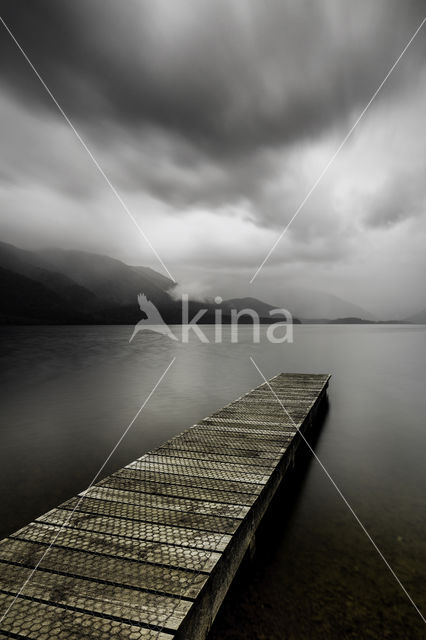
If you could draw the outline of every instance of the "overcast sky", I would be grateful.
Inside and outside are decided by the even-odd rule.
[[[71,1],[1,0],[1,14],[177,280],[185,287],[223,296],[251,294],[274,303],[283,287],[299,287],[335,293],[380,315],[397,315],[425,308],[426,240],[425,213],[426,191],[426,26],[420,33],[253,284],[248,285],[252,275],[426,14],[426,1],[354,0],[75,0]],[[152,252],[130,221],[6,31],[0,27],[0,230],[2,239],[25,247],[53,245],[104,252],[134,264],[146,264],[163,271]]]

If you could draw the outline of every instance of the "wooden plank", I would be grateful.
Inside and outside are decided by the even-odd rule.
[[[251,484],[258,485],[266,483],[268,476],[266,475],[249,474],[247,470],[239,472],[231,471],[227,468],[217,468],[213,465],[191,465],[178,464],[165,460],[161,461],[156,458],[154,459],[141,459],[131,464],[126,468],[156,471],[163,471],[172,474],[185,475],[189,478],[198,478],[218,480],[226,480]]]
[[[210,419],[227,418],[238,418],[242,420],[248,418],[253,421],[258,417],[263,423],[271,423],[282,426],[283,422],[282,410],[281,406],[277,403],[271,408],[266,401],[260,405],[249,406],[243,405],[230,406],[213,414]],[[286,409],[285,415],[292,414],[295,410],[303,415],[305,409],[312,403],[303,404],[298,402],[294,407],[286,401],[285,405]]]
[[[279,459],[279,455],[269,458],[257,458],[253,455],[243,455],[243,451],[238,452],[242,455],[227,455],[216,452],[210,448],[195,445],[185,441],[176,443],[173,447],[167,445],[157,450],[153,455],[165,455],[173,457],[195,459],[199,461],[210,461],[222,463],[229,465],[236,465],[240,466],[243,465],[245,469],[263,473],[264,474],[273,469],[276,465]],[[225,451],[222,446],[219,451]]]
[[[159,451],[145,456],[140,460],[146,463],[153,463],[157,465],[164,465],[171,469],[175,468],[180,471],[183,468],[185,472],[197,474],[198,471],[205,472],[209,471],[221,478],[223,473],[228,474],[224,477],[238,477],[243,476],[245,480],[261,484],[267,481],[270,474],[264,467],[252,468],[248,468],[247,464],[231,464],[214,461],[206,461],[195,458],[188,458],[172,456],[166,452],[161,453]]]
[[[97,499],[108,500],[124,504],[145,505],[159,509],[169,509],[181,512],[192,512],[205,515],[210,515],[237,519],[241,519],[248,513],[248,507],[232,504],[226,504],[215,502],[209,502],[205,500],[196,502],[196,501],[178,497],[170,496],[160,496],[150,493],[146,493],[142,495],[133,492],[111,489],[104,487],[95,486],[79,495]]]
[[[274,415],[267,420],[268,416],[262,416],[258,419],[251,413],[224,412],[205,419],[202,421],[202,425],[215,424],[237,424],[242,425],[256,429],[260,432],[264,431],[268,435],[270,431],[272,435],[280,435],[275,433],[278,432],[287,430],[293,432],[296,427],[294,421],[286,414],[284,419],[280,420],[278,415]]]
[[[62,509],[55,509],[40,517],[37,521],[101,533],[167,544],[173,544],[192,548],[219,552],[224,550],[231,539],[231,535],[197,529],[170,526],[162,524],[135,521],[117,518],[112,518],[90,513],[75,513]]]
[[[9,594],[0,592],[0,606],[2,611],[8,611],[2,622],[2,630],[16,638],[26,638],[34,640],[109,640],[116,638],[123,640],[171,640],[174,636],[158,630],[132,625],[105,617],[89,615],[76,610],[70,610],[56,606],[48,605],[38,601],[29,600],[21,597],[15,600],[14,596]]]
[[[297,428],[292,426],[286,426],[283,428],[275,428],[271,427],[267,428],[263,425],[259,427],[259,423],[248,424],[247,421],[233,420],[217,420],[203,423],[202,428],[207,430],[223,432],[237,436],[237,434],[243,434],[244,439],[251,438],[257,440],[260,438],[265,438],[265,446],[269,442],[275,446],[284,444],[297,433]]]
[[[210,531],[221,533],[233,533],[240,524],[240,519],[201,514],[190,511],[183,511],[164,509],[159,509],[143,504],[139,505],[128,503],[123,503],[106,500],[76,497],[63,504],[62,508],[70,510],[76,514],[85,513],[107,516],[111,518],[117,518],[169,525],[176,527],[188,527],[192,529]]]
[[[185,439],[180,439],[172,440],[160,449],[166,448],[171,451],[186,448],[194,447],[196,451],[204,451],[208,453],[223,455],[225,450],[228,457],[235,456],[241,456],[252,457],[261,464],[263,460],[275,460],[279,458],[285,450],[285,446],[270,447],[266,448],[261,440],[253,441],[248,441],[244,438],[238,437],[237,440],[235,434],[224,434],[216,432],[212,434],[204,428],[202,431],[195,431],[186,435]],[[288,442],[292,439],[289,437]]]
[[[203,502],[203,501],[245,506],[250,506],[254,501],[256,497],[252,494],[239,492],[223,491],[195,486],[175,484],[177,483],[170,484],[163,482],[157,482],[146,479],[135,478],[133,473],[127,473],[124,469],[122,473],[117,473],[101,481],[99,485],[118,489],[138,492],[149,493],[161,496],[170,496],[185,497],[194,501]]]
[[[117,585],[96,582],[67,575],[63,575],[42,570],[36,570],[32,575],[25,589],[25,596],[37,599],[46,604],[56,604],[72,609],[76,609],[91,614],[99,614],[121,620],[132,625],[150,625],[166,629],[170,632],[176,631],[191,607],[192,601],[184,600],[127,588]],[[18,594],[22,586],[27,580],[32,570],[27,567],[0,563],[0,573],[2,581],[2,589],[12,595]]]
[[[259,484],[250,482],[195,475],[191,476],[174,470],[172,474],[166,467],[158,465],[153,465],[148,469],[144,466],[138,463],[134,463],[124,468],[123,472],[126,476],[141,479],[149,478],[153,481],[179,485],[197,487],[221,491],[227,491],[239,492],[244,494],[249,493],[257,495],[261,489]]]
[[[51,547],[47,554],[45,545],[13,538],[9,538],[0,543],[0,560],[4,562],[10,562],[32,568],[38,566],[39,568],[103,582],[157,592],[189,599],[195,598],[206,581],[208,574],[190,571],[172,567],[167,567],[96,554],[70,549]]]
[[[13,537],[42,544],[68,548],[133,560],[166,565],[197,571],[210,572],[220,558],[220,553],[197,549],[195,553],[189,553],[186,547],[169,544],[158,543],[151,540],[128,538],[66,527],[61,528],[54,525],[38,522],[34,522],[14,534]]]
[[[247,425],[238,421],[218,421],[216,422],[207,422],[193,427],[192,434],[206,439],[210,439],[229,438],[233,438],[233,445],[235,449],[245,445],[250,446],[256,445],[262,448],[266,452],[280,449],[288,443],[294,436],[298,429],[292,427],[278,432],[260,428],[255,430],[250,428],[253,425]]]
[[[284,403],[287,408],[287,404],[290,406],[304,406],[304,409],[312,403],[312,393],[301,394],[301,392],[288,392],[284,393],[274,393],[274,398],[277,397]],[[253,393],[252,395],[246,397],[240,401],[230,404],[229,407],[238,406],[247,410],[250,407],[255,407],[264,406],[269,400],[266,394],[258,394]]]

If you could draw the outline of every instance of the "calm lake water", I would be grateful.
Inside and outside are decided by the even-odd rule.
[[[314,448],[420,609],[426,614],[426,389],[426,326],[322,326],[296,326],[293,345],[252,344],[250,327],[241,327],[239,344],[202,344],[196,339],[185,345],[154,334],[141,334],[129,345],[130,327],[7,327],[1,329],[0,408],[1,438],[0,465],[1,537],[9,533],[86,487],[174,355],[175,363],[109,463],[104,474],[110,473],[262,382],[248,357],[252,355],[267,377],[283,372],[332,373],[328,411]],[[290,483],[288,491],[278,500],[252,566],[239,579],[219,615],[211,639],[275,640],[414,639],[426,637],[426,627],[315,460],[309,460]],[[213,337],[212,327],[202,329]]]

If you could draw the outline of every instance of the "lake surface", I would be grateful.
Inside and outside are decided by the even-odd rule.
[[[426,386],[426,326],[334,326],[296,325],[294,344],[252,343],[250,327],[241,327],[239,344],[230,344],[229,329],[224,328],[224,344],[201,344],[195,337],[186,345],[155,334],[142,333],[129,345],[131,327],[1,327],[0,406],[1,441],[0,462],[1,538],[77,492],[85,489],[174,356],[176,361],[106,467],[105,476],[262,382],[248,357],[252,355],[267,378],[281,372],[331,373],[329,408],[315,446],[315,451],[362,521],[418,606],[426,613]],[[292,482],[291,491],[276,504],[270,525],[250,570],[239,580],[222,609],[211,635],[212,640],[232,639],[259,640],[421,639],[426,636],[426,627],[316,461],[309,460]],[[213,340],[213,327],[202,328]]]

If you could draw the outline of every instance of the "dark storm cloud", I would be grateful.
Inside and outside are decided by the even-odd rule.
[[[2,3],[2,14],[58,99],[75,118],[89,122],[93,135],[100,134],[99,122],[110,120],[138,133],[146,126],[157,127],[195,147],[197,151],[188,159],[195,162],[199,154],[223,159],[255,153],[261,149],[297,142],[301,138],[312,137],[344,118],[357,106],[367,101],[420,19],[420,4],[388,2],[364,3],[329,2],[321,3],[272,1],[234,2],[227,0],[161,1],[74,0],[66,3],[55,0],[10,0]],[[2,33],[1,48],[3,81],[21,93],[22,98],[40,108],[52,108],[11,41]]]

